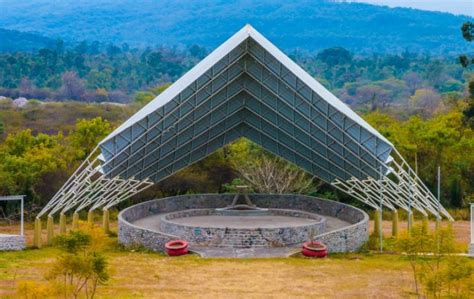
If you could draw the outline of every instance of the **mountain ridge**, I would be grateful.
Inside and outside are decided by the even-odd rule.
[[[95,40],[114,43],[128,43],[133,46],[180,45],[196,44],[212,48],[217,46],[246,24],[249,23],[283,50],[298,49],[313,52],[329,47],[340,46],[359,53],[374,53],[401,52],[407,50],[421,53],[426,52],[437,55],[455,54],[469,50],[468,45],[462,39],[459,28],[468,18],[447,13],[423,11],[407,8],[392,8],[361,3],[345,2],[296,0],[291,2],[280,0],[244,1],[218,1],[206,0],[198,1],[180,0],[167,3],[160,1],[103,0],[99,1],[86,0],[74,2],[62,1],[51,4],[50,1],[40,0],[25,2],[2,0],[0,5],[6,7],[0,18],[0,27],[24,31],[34,31],[51,38],[69,39],[73,41],[86,40]]]
[[[42,48],[49,48],[55,46],[55,40],[33,32],[23,32],[15,30],[0,28],[0,41],[2,41],[0,44],[0,52],[13,52],[20,51],[18,52],[31,51],[38,50]]]

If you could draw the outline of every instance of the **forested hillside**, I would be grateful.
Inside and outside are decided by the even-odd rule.
[[[7,52],[28,51],[37,50],[42,48],[53,47],[55,43],[53,39],[48,38],[41,35],[23,32],[18,31],[14,30],[9,30],[0,28],[0,52]]]
[[[200,0],[159,1],[105,0],[61,1],[33,0],[29,1],[1,0],[0,27],[25,31],[34,31],[53,38],[66,38],[71,41],[84,40],[99,40],[103,42],[121,44],[125,42],[134,46],[176,45],[180,44],[187,45],[197,44],[213,48],[222,42],[246,24],[250,23],[281,48],[287,50],[298,48],[313,52],[330,47],[341,46],[358,53],[401,53],[407,49],[412,52],[438,54],[457,53],[466,50],[467,46],[458,38],[459,26],[468,18],[449,14],[401,8],[392,8],[356,3],[339,3],[328,0],[297,0],[293,1],[275,0],[251,1],[247,0],[233,1]]]
[[[160,87],[174,81],[202,59],[208,53],[204,48],[196,45],[180,49],[165,47],[159,47],[140,49],[124,45],[105,44],[98,42],[82,42],[67,46],[60,40],[56,40],[54,46],[30,52],[0,53],[0,95],[12,98],[22,97],[47,101],[57,101],[72,100],[88,102],[101,102],[108,101],[125,103],[134,101],[147,102],[157,94]],[[431,56],[413,53],[407,51],[400,54],[370,55],[358,55],[343,48],[338,47],[323,50],[315,54],[297,51],[289,52],[289,56],[349,105],[361,111],[372,111],[380,108],[412,113],[424,108],[426,116],[431,114],[446,99],[455,100],[463,95],[467,71],[460,66],[456,57],[436,58]]]

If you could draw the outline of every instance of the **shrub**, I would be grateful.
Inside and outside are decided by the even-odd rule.
[[[80,297],[93,298],[96,292],[97,286],[108,281],[109,277],[107,264],[107,260],[101,251],[107,242],[106,236],[98,226],[81,222],[79,224],[80,229],[71,231],[67,234],[58,235],[54,240],[54,244],[61,249],[62,252],[53,263],[46,276],[48,283],[40,283],[29,281],[23,281],[18,283],[17,288],[17,295],[24,298],[46,298],[55,297],[76,298]]]
[[[416,295],[420,296],[423,288],[426,294],[430,297],[438,298],[442,297],[469,298],[472,293],[474,283],[472,266],[465,261],[465,257],[456,256],[452,254],[459,251],[459,247],[455,242],[454,233],[450,225],[446,228],[442,228],[433,234],[426,233],[421,226],[414,226],[410,234],[403,236],[397,240],[397,248],[410,262],[413,274]]]
[[[55,284],[45,283],[41,283],[33,281],[26,280],[24,281],[19,281],[16,286],[17,292],[17,296],[20,298],[39,299],[46,298],[59,297],[61,293],[60,286]]]
[[[55,241],[58,247],[65,251],[65,252],[75,254],[80,250],[86,248],[91,242],[91,236],[81,231],[77,230],[78,231],[72,231],[66,235],[58,235]]]

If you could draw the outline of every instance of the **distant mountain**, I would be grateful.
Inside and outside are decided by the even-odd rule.
[[[128,43],[135,46],[162,45],[197,44],[213,48],[247,23],[251,24],[270,39],[278,46],[286,50],[298,48],[310,51],[336,46],[342,46],[358,53],[374,53],[400,52],[406,50],[436,54],[454,54],[468,50],[468,44],[463,41],[459,29],[467,17],[403,8],[391,8],[358,3],[337,2],[326,0],[262,0],[258,1],[244,0],[240,1],[224,0],[186,0],[164,1],[138,0],[91,0],[69,1],[32,0],[28,1],[8,0],[0,0],[0,27],[25,31],[37,31],[49,37],[76,40],[98,40],[103,42]]]
[[[0,52],[31,51],[36,50],[47,47],[51,47],[55,45],[55,40],[37,34],[21,32],[20,31],[4,29],[0,28]]]

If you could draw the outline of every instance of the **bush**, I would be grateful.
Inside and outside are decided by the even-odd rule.
[[[108,281],[109,277],[107,264],[107,260],[101,251],[107,243],[107,239],[101,228],[95,225],[87,224],[80,222],[80,229],[71,231],[67,234],[57,236],[54,240],[54,244],[60,248],[62,252],[53,263],[46,276],[48,283],[40,283],[28,281],[19,282],[17,286],[17,293],[20,297],[27,298],[45,298],[56,297],[75,298],[80,297],[93,298],[96,292],[98,285],[103,284]]]
[[[397,248],[410,262],[413,274],[416,295],[420,296],[424,290],[427,296],[437,298],[445,297],[464,298],[471,298],[474,284],[473,270],[471,265],[463,257],[452,254],[459,251],[459,247],[455,242],[454,233],[451,226],[439,229],[439,231],[433,234],[426,233],[422,226],[414,226],[410,234],[402,237],[397,241]]]
[[[16,286],[17,290],[17,296],[20,298],[38,299],[47,298],[58,297],[61,295],[61,291],[60,286],[54,284],[46,283],[40,283],[33,281],[26,280],[28,281],[19,281]]]
[[[60,249],[65,253],[58,257],[48,275],[49,280],[56,280],[63,283],[64,297],[71,296],[75,298],[83,291],[86,298],[93,298],[98,285],[106,282],[109,278],[107,270],[107,262],[101,251],[106,241],[106,237],[102,230],[97,226],[93,224],[87,224],[80,222],[80,230],[74,230],[64,235],[60,235],[56,237],[55,242]]]
[[[72,231],[66,235],[58,235],[55,241],[56,245],[64,251],[68,253],[76,254],[79,250],[84,249],[91,243],[91,236],[84,233],[84,232],[77,230],[79,231]]]

